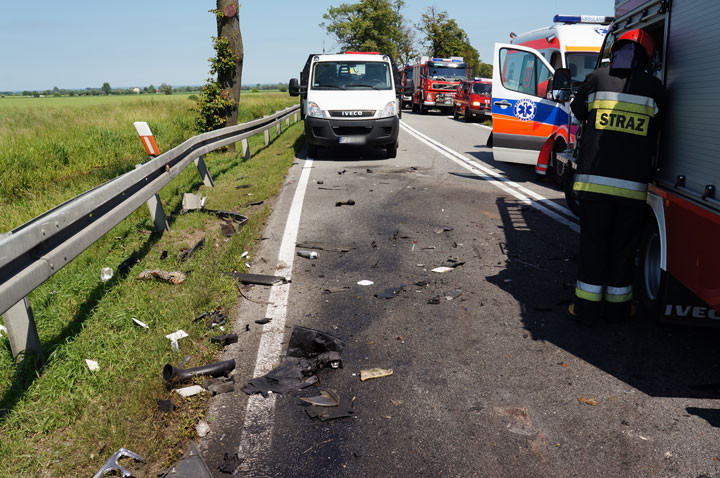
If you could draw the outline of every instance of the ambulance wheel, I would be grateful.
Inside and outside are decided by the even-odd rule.
[[[386,155],[387,159],[396,158],[397,154],[398,143],[396,140],[395,142],[388,145],[387,144],[386,151]]]
[[[459,115],[457,107],[458,106],[454,106],[453,111],[453,117],[456,121],[457,120],[459,119]]]
[[[569,178],[565,185],[565,190],[564,188],[566,202],[569,208],[574,214],[579,216],[580,210],[579,200],[576,192],[573,188],[574,180],[574,175]]]
[[[313,159],[317,158],[318,154],[318,149],[317,145],[311,144],[308,143],[307,148],[307,157]]]
[[[660,314],[661,299],[664,282],[664,273],[660,267],[661,257],[661,241],[658,227],[653,215],[651,214],[650,219],[646,225],[641,237],[638,253],[638,270],[636,276],[638,285],[636,288],[638,299],[644,311],[648,312],[651,318],[658,318]]]

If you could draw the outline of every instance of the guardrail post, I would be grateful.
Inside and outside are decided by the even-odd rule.
[[[201,156],[193,160],[197,168],[199,173],[203,180],[204,185],[208,187],[214,187],[214,183],[208,171],[202,156]]]
[[[156,232],[162,232],[170,229],[158,193],[155,193],[146,203],[153,221]],[[139,164],[135,166],[138,168],[143,165]]]
[[[285,119],[285,123],[286,127],[289,127],[290,125],[290,118],[289,116]]]
[[[280,135],[282,131],[282,121],[280,120],[278,120],[277,125],[277,134]]]
[[[248,139],[242,139],[241,142],[242,149],[243,153],[243,156],[245,160],[249,160],[251,156],[249,146]]]
[[[296,113],[293,114],[294,123],[297,123],[298,121],[298,114]]]
[[[264,138],[265,146],[268,146],[269,144],[269,129],[265,129],[264,132]]]
[[[42,361],[43,354],[32,311],[29,300],[26,296],[25,298],[14,305],[4,315],[4,320],[10,342],[11,352],[14,358],[18,362],[23,362],[26,352],[32,352],[38,355]]]

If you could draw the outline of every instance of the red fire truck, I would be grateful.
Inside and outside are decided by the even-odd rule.
[[[716,190],[720,182],[720,98],[713,83],[720,75],[720,44],[716,41],[717,25],[720,20],[720,2],[691,0],[615,0],[615,21],[609,28],[598,65],[605,67],[613,41],[629,29],[642,28],[655,39],[656,49],[650,69],[665,85],[667,98],[656,155],[656,174],[649,187],[645,230],[642,236],[638,260],[639,272],[637,292],[642,303],[663,320],[697,325],[717,323],[720,318],[720,202]],[[572,166],[572,153],[559,155]],[[569,194],[568,202],[576,200]]]
[[[467,66],[462,57],[434,58],[423,56],[412,67],[412,77],[414,90],[412,100],[412,111],[424,114],[430,109],[438,108],[450,115],[454,106],[454,98],[461,81],[467,77]]]

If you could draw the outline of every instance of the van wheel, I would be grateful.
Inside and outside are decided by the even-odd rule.
[[[580,210],[580,206],[576,191],[573,189],[574,179],[574,173],[568,179],[565,185],[565,198],[569,208],[574,214],[579,216]]]
[[[664,284],[664,273],[660,267],[661,257],[661,247],[660,236],[657,224],[652,214],[646,226],[641,237],[638,255],[638,270],[636,275],[639,285],[638,289],[639,301],[644,310],[653,318],[659,318],[662,292]]]
[[[318,154],[318,149],[317,145],[311,144],[308,143],[307,148],[307,154],[308,158],[312,158],[313,159],[317,158]]]
[[[386,155],[387,159],[396,158],[397,154],[398,142],[396,141],[393,143],[389,144],[386,148]]]

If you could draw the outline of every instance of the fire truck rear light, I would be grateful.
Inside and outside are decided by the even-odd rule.
[[[579,23],[602,24],[610,24],[614,19],[614,17],[601,16],[585,15],[555,15],[552,22],[559,23]]]

